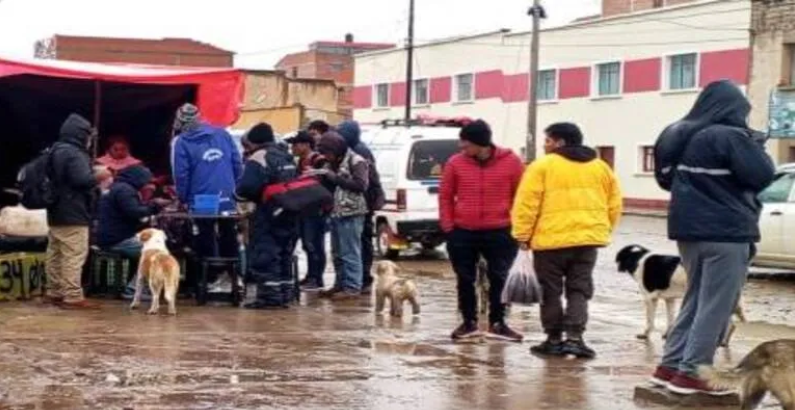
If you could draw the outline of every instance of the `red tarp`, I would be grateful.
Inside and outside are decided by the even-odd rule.
[[[242,71],[231,68],[207,68],[154,66],[142,65],[89,63],[53,60],[11,60],[0,58],[0,78],[9,76],[26,74],[50,77],[79,79],[137,84],[172,85],[195,85],[197,89],[197,103],[205,121],[217,126],[229,126],[237,120],[244,93],[244,77]]]

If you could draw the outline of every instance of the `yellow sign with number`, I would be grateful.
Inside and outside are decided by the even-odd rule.
[[[12,253],[10,254],[0,255],[0,301],[26,300],[35,297],[43,295],[45,278],[46,276],[44,268],[45,254],[41,253]]]

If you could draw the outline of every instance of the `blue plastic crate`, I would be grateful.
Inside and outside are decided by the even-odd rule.
[[[220,211],[220,205],[221,199],[220,195],[195,195],[191,209],[193,214],[206,215],[218,215]]]

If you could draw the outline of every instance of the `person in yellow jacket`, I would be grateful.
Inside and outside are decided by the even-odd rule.
[[[595,358],[595,352],[584,343],[583,336],[588,318],[588,302],[593,295],[593,271],[597,257],[597,248],[607,245],[619,221],[622,210],[622,197],[617,179],[611,168],[597,156],[596,151],[583,145],[583,136],[578,126],[570,123],[556,123],[546,129],[545,149],[546,155],[530,165],[525,172],[515,198],[511,214],[513,236],[524,250],[532,249],[535,270],[542,288],[541,319],[547,338],[545,342],[530,349],[532,353],[543,356],[573,355],[582,358]],[[565,311],[561,298],[565,291],[566,305]]]

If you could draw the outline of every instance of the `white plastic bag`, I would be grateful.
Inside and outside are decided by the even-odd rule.
[[[530,251],[519,251],[510,270],[501,295],[501,302],[507,304],[512,304],[533,305],[541,302],[541,288],[533,268],[533,261]]]

